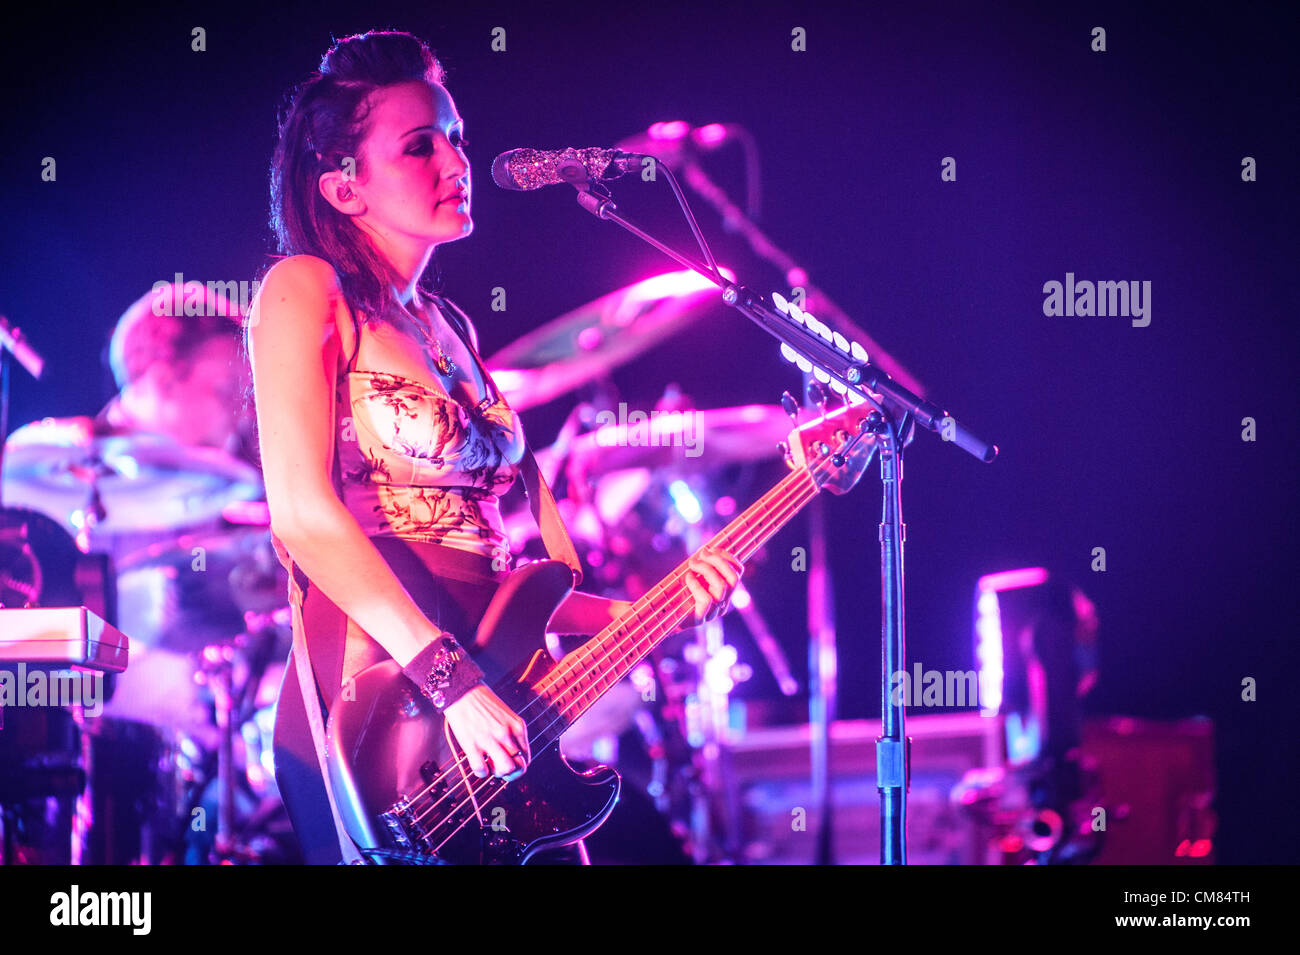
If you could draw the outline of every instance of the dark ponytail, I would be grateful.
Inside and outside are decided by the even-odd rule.
[[[283,255],[312,254],[334,265],[349,306],[360,321],[383,312],[389,295],[389,285],[399,281],[390,265],[349,217],[333,208],[320,193],[316,183],[324,172],[341,169],[344,158],[353,157],[360,174],[360,147],[368,130],[367,119],[371,95],[384,87],[413,80],[442,85],[446,73],[425,41],[405,32],[375,31],[338,40],[323,57],[318,72],[293,91],[279,122],[279,136],[270,171],[270,224]],[[441,274],[431,289],[420,275],[417,280],[425,292],[440,292]],[[431,264],[436,273],[436,253]]]

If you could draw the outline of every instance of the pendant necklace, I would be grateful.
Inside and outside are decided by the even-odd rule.
[[[409,317],[425,339],[427,344],[431,350],[436,350],[435,367],[442,376],[450,378],[456,370],[457,366],[453,359],[447,354],[441,343],[423,323],[415,320],[410,310],[403,307],[404,313]]]

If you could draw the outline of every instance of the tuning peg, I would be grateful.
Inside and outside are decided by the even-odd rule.
[[[780,400],[783,409],[796,425],[798,424],[799,405],[788,391],[784,391]]]
[[[827,396],[825,390],[815,381],[809,381],[807,387],[806,392],[808,397],[811,402],[819,407],[823,415],[826,413]]]

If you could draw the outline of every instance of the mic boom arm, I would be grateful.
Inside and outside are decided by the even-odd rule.
[[[722,287],[724,303],[736,308],[781,342],[782,355],[841,394],[849,394],[884,411],[876,396],[911,414],[917,423],[987,464],[993,461],[999,451],[996,446],[980,438],[948,412],[897,382],[882,369],[869,363],[867,352],[858,343],[852,342],[774,292],[776,307],[740,284],[729,282],[720,272],[671,170],[661,162],[657,167],[665,171],[697,239],[708,260],[707,266],[677,252],[617,214],[617,208],[607,191],[595,192],[599,185],[586,181],[572,181],[580,206],[598,218],[612,222]]]

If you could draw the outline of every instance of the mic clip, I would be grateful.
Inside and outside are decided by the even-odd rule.
[[[581,207],[599,219],[609,219],[617,210],[617,204],[612,200],[612,195],[602,182],[588,180],[584,182],[575,182],[571,183],[577,191],[577,200]]]

